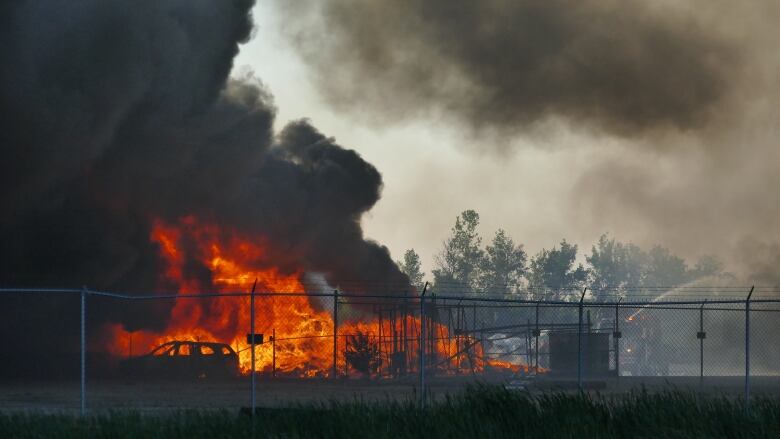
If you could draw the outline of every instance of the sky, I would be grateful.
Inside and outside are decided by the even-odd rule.
[[[575,234],[546,198],[565,196],[568,186],[566,174],[577,175],[582,169],[577,169],[578,157],[562,153],[552,153],[535,148],[530,143],[516,153],[498,157],[468,150],[469,139],[443,122],[406,123],[386,128],[363,123],[329,108],[310,81],[305,66],[289,43],[280,35],[281,21],[273,3],[260,1],[254,11],[256,30],[251,41],[244,45],[235,61],[234,74],[241,75],[251,71],[266,84],[274,96],[278,112],[276,124],[280,127],[290,120],[308,118],[325,134],[333,137],[344,146],[354,149],[380,170],[384,179],[383,197],[362,221],[367,236],[387,246],[396,259],[400,259],[406,249],[413,248],[422,256],[424,266],[429,272],[436,254],[459,213],[467,209],[476,209],[481,215],[481,231],[486,238],[499,228],[504,228],[519,242],[531,249],[551,246],[563,239],[590,242],[594,237],[587,233]]]
[[[436,73],[473,69],[464,55],[438,69],[437,53],[447,55],[449,47],[425,42],[426,35],[405,40],[402,33],[379,24],[368,30],[384,40],[344,43],[344,38],[359,38],[366,29],[351,29],[353,22],[388,16],[388,11],[372,11],[374,3],[331,0],[319,3],[259,0],[254,10],[255,29],[251,40],[242,46],[234,63],[233,76],[256,75],[274,95],[278,129],[290,120],[305,118],[343,146],[355,150],[380,171],[385,181],[381,199],[362,220],[366,235],[388,247],[396,260],[411,247],[422,256],[424,270],[428,272],[458,213],[473,208],[480,214],[483,243],[502,227],[531,254],[566,239],[587,252],[602,233],[643,246],[662,244],[692,261],[704,254],[715,254],[738,271],[746,253],[771,252],[780,237],[774,167],[780,157],[773,138],[777,120],[775,79],[776,56],[760,53],[773,47],[775,34],[770,24],[779,9],[770,2],[758,2],[751,8],[716,1],[701,9],[703,2],[647,2],[661,9],[663,18],[642,28],[655,9],[636,18],[626,11],[580,11],[623,21],[628,33],[638,27],[636,40],[655,38],[666,61],[639,59],[633,63],[660,70],[628,79],[655,85],[656,77],[671,95],[656,99],[657,91],[637,92],[636,101],[650,102],[647,119],[621,119],[620,112],[635,102],[607,96],[599,102],[617,102],[617,110],[594,111],[576,108],[577,102],[550,94],[542,104],[500,114],[507,102],[493,98],[486,110],[469,100],[461,105],[445,87],[462,87],[464,96],[478,95],[482,90],[460,78],[436,77]],[[402,49],[414,63],[417,49],[435,78],[427,88],[390,74],[381,61],[371,65],[371,54],[387,50],[383,45]],[[703,74],[688,80],[678,77],[693,69],[688,65],[676,66],[689,50],[701,58]],[[475,70],[496,81],[503,81],[481,59]],[[361,53],[368,47],[368,60],[343,63],[344,54]],[[702,97],[701,112],[694,105],[676,95]],[[536,121],[532,112],[540,108],[551,115]],[[716,105],[706,101],[709,92],[719,93]],[[535,92],[524,88],[516,101]],[[642,57],[631,46],[625,51],[631,56]],[[362,102],[360,93],[377,93]],[[717,68],[710,65],[722,54]],[[684,18],[668,18],[671,12]]]

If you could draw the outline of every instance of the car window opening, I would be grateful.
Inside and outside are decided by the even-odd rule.
[[[192,355],[192,349],[190,344],[183,344],[179,346],[178,355],[183,356],[188,356]]]

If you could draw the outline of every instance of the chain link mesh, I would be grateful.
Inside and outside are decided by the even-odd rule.
[[[253,369],[259,407],[328,399],[418,399],[423,385],[426,397],[435,398],[475,382],[497,383],[511,388],[546,389],[594,388],[609,391],[640,387],[669,386],[740,393],[747,373],[746,346],[750,343],[750,374],[758,390],[771,387],[780,370],[776,336],[780,327],[780,301],[763,298],[750,303],[750,328],[746,338],[746,301],[720,298],[643,301],[558,294],[556,301],[525,296],[429,295],[423,298],[412,294],[278,293],[133,296],[88,292],[86,312],[86,402],[91,410],[108,409],[238,408],[250,405]],[[3,328],[4,337],[14,337],[13,348],[0,351],[3,388],[0,407],[19,409],[78,409],[80,404],[80,290],[51,292],[3,290],[2,303],[31,314],[29,327]],[[250,338],[253,313],[255,336]],[[256,342],[252,364],[251,340]]]

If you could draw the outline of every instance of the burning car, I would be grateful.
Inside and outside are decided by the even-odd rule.
[[[121,365],[124,372],[130,376],[177,378],[228,378],[238,376],[239,372],[239,357],[232,347],[226,344],[213,342],[179,341],[169,341],[157,347],[147,354],[125,360]]]

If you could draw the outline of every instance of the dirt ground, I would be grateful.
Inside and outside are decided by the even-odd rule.
[[[236,410],[250,405],[250,379],[244,378],[228,381],[147,381],[99,380],[87,382],[87,407],[92,412],[102,412],[114,410],[160,411],[184,409],[219,409]],[[348,379],[335,381],[324,379],[258,379],[256,383],[256,402],[258,407],[279,407],[308,402],[349,401],[357,400],[372,401],[417,401],[418,378],[410,376],[402,380],[370,380]],[[744,394],[744,377],[706,377],[701,384],[698,377],[622,377],[618,379],[586,380],[583,385],[588,391],[606,394],[620,393],[643,388],[651,392],[673,389],[739,397]],[[54,412],[78,410],[80,402],[80,387],[78,382],[34,382],[0,383],[0,411],[37,411]],[[493,384],[503,384],[509,388],[534,392],[557,391],[577,391],[576,379],[539,379],[493,380]],[[470,377],[441,377],[428,380],[428,390],[436,399],[463,389],[475,380]],[[769,395],[780,397],[780,377],[751,377],[751,396]]]

